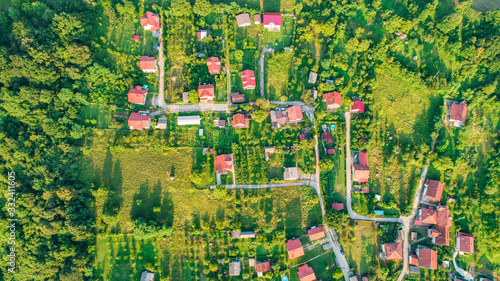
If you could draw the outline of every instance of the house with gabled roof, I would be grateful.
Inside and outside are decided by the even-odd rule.
[[[158,70],[158,66],[156,62],[156,58],[154,57],[142,56],[140,60],[140,69],[145,73],[153,73],[157,71]]]
[[[256,83],[254,71],[250,70],[245,70],[241,72],[241,76],[243,88],[245,90],[251,90],[255,89],[256,85]]]
[[[472,234],[461,232],[457,232],[456,236],[456,240],[455,249],[457,251],[462,255],[466,253],[470,254],[474,254],[474,242],[475,238]]]
[[[158,14],[153,13],[149,11],[145,12],[147,13],[144,13],[143,17],[140,18],[140,22],[144,29],[145,30],[149,30],[153,32],[157,31],[159,29],[160,25],[160,18]]]
[[[302,122],[303,120],[303,115],[302,110],[300,106],[292,106],[287,108],[287,111],[289,123],[295,123]]]
[[[422,223],[431,224],[437,224],[438,219],[437,214],[437,210],[426,208],[420,208],[418,212],[418,220],[422,222]]]
[[[229,264],[229,276],[239,276],[241,273],[241,262],[239,261],[231,261]]]
[[[255,265],[255,269],[258,277],[262,277],[265,272],[271,271],[270,261],[269,260],[267,261],[260,261]]]
[[[437,225],[449,227],[453,226],[452,225],[452,218],[451,213],[448,206],[445,206],[441,205],[437,211]]]
[[[267,31],[274,32],[280,32],[282,18],[281,17],[281,13],[263,13],[263,23],[264,27]]]
[[[280,128],[284,126],[288,121],[287,111],[273,110],[271,111],[270,112],[271,122],[272,128]]]
[[[321,133],[321,140],[326,142],[327,144],[332,143],[333,143],[333,141],[332,136],[330,132],[323,132],[325,133]]]
[[[459,102],[449,100],[445,100],[448,109],[448,113],[447,117],[449,124],[455,127],[463,127],[466,121],[467,112],[468,108],[467,107],[467,103],[463,101],[459,103]]]
[[[368,159],[368,155],[367,151],[359,151],[354,155],[353,159],[353,163],[352,167],[353,173],[353,181],[358,181],[356,182],[364,183],[368,182],[369,176]]]
[[[233,170],[233,159],[231,154],[224,154],[222,155],[214,156],[214,168],[215,172],[221,175],[226,174],[227,174],[227,171],[232,170]]]
[[[317,280],[315,274],[313,270],[309,265],[305,264],[299,267],[298,266],[298,271],[297,273],[300,280],[301,281],[312,281]]]
[[[314,227],[308,230],[308,232],[309,240],[312,241],[318,240],[324,238],[325,238],[325,233],[322,226],[318,226],[320,227]]]
[[[299,257],[304,256],[304,251],[301,243],[299,239],[294,239],[296,240],[291,239],[286,242],[286,246],[288,253],[290,259],[294,259]]]
[[[211,57],[207,59],[207,64],[208,70],[210,75],[216,75],[220,73],[221,69],[221,61],[216,57]]]
[[[147,89],[144,89],[140,86],[136,86],[136,87],[129,90],[128,95],[128,102],[136,104],[144,105],[145,104],[148,91]]]
[[[236,15],[236,20],[238,27],[250,26],[251,24],[251,22],[250,17],[248,13],[241,13],[243,14]]]
[[[201,103],[213,103],[214,95],[214,87],[212,84],[208,84],[206,85],[199,85],[198,88],[198,94]]]
[[[435,270],[437,269],[437,251],[431,250],[433,249],[426,248],[422,246],[418,246],[416,250],[416,251],[418,258],[418,266],[424,268]]]
[[[232,117],[232,126],[237,129],[244,128],[249,128],[249,124],[250,118],[249,116],[244,114],[238,113],[239,114],[234,114]]]
[[[260,24],[261,22],[261,18],[260,14],[255,14],[254,17],[254,23],[256,24]]]
[[[387,260],[399,260],[403,258],[402,244],[401,242],[397,242],[395,243],[386,243],[382,244],[382,259]]]
[[[128,120],[128,125],[131,131],[132,130],[138,130],[149,129],[150,127],[150,116],[146,114],[142,114],[138,112],[132,112]]]
[[[435,180],[426,179],[424,182],[423,198],[422,196],[423,201],[427,201],[431,203],[437,203],[441,201],[444,188],[444,183]]]
[[[324,93],[322,96],[322,100],[326,103],[327,109],[328,110],[334,110],[340,107],[342,103],[341,102],[341,94],[335,91],[334,92]]]
[[[231,94],[231,97],[232,103],[240,103],[245,102],[245,95],[243,94],[238,93],[240,92],[235,92]]]
[[[443,246],[449,246],[450,244],[449,238],[450,236],[450,230],[448,226],[443,226],[437,225],[433,228],[431,228],[427,230],[427,236],[431,238],[431,242],[436,245]]]
[[[353,103],[352,107],[351,105],[351,113],[363,113],[365,112],[365,108],[363,102],[360,100],[356,100]]]

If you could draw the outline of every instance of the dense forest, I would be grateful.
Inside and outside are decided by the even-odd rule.
[[[287,97],[275,96],[281,99],[301,99],[320,108],[320,102],[311,99],[306,83],[308,71],[301,71],[284,83],[287,66],[278,62],[284,57],[298,68],[317,71],[321,80],[318,89],[321,93],[335,89],[343,94],[345,103],[349,104],[348,96],[365,99],[368,113],[353,120],[353,148],[358,149],[376,149],[381,162],[388,163],[389,168],[402,166],[401,187],[391,186],[394,198],[388,203],[405,215],[410,211],[418,171],[428,160],[431,164],[430,174],[446,183],[446,194],[450,199],[456,229],[474,233],[478,246],[497,270],[500,265],[500,141],[500,11],[478,12],[466,1],[397,0],[341,1],[327,0],[281,1],[281,6],[265,1],[237,2],[173,0],[169,1],[83,0],[0,0],[0,168],[4,185],[7,186],[9,172],[15,172],[16,262],[16,275],[9,274],[5,265],[1,269],[3,280],[93,280],[95,263],[96,227],[92,190],[78,177],[83,164],[83,145],[93,135],[92,128],[79,115],[88,104],[126,105],[123,95],[129,83],[149,83],[156,78],[142,75],[135,56],[118,52],[106,36],[126,18],[139,18],[145,9],[158,10],[168,25],[166,55],[166,66],[174,72],[166,75],[166,84],[176,100],[182,91],[193,90],[200,81],[210,82],[214,79],[198,68],[205,63],[196,60],[197,51],[220,55],[225,51],[221,43],[211,44],[212,36],[196,46],[194,39],[197,28],[214,28],[214,38],[234,35],[229,31],[223,35],[220,28],[234,22],[234,15],[241,12],[254,13],[268,11],[292,12],[299,17],[290,40],[296,52],[276,54],[269,64],[284,71],[269,79],[291,94]],[[447,112],[443,105],[444,98],[467,101],[469,108],[467,125],[460,129],[447,129],[442,121]],[[7,217],[8,200],[1,197],[2,217]],[[415,95],[402,100],[398,94],[409,90]],[[6,265],[10,249],[6,247],[2,253],[2,260]],[[1,245],[7,245],[8,235],[0,236]],[[329,217],[333,225],[346,219]],[[403,185],[410,190],[402,195],[397,194]],[[9,222],[2,220],[0,224],[5,230]],[[230,41],[229,48],[241,47]],[[334,80],[334,84],[325,83],[325,79]]]

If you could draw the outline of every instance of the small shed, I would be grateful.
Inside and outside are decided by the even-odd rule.
[[[382,210],[374,210],[374,214],[379,215],[384,215],[384,211]]]
[[[188,94],[187,92],[183,92],[182,95],[183,104],[184,103],[189,103]]]
[[[308,83],[311,84],[315,84],[317,80],[317,73],[311,71],[309,74]]]
[[[229,276],[239,276],[241,273],[241,262],[239,261],[232,261],[229,265]]]
[[[178,119],[178,124],[179,126],[188,125],[200,125],[201,121],[201,117],[198,115],[194,115],[196,116],[179,116]]]
[[[249,267],[255,267],[255,259],[253,258],[249,258]]]
[[[261,18],[260,14],[256,14],[255,16],[254,14],[254,23],[256,24],[260,24],[261,22]]]
[[[332,205],[332,209],[335,210],[343,210],[344,208],[344,204],[342,203],[333,203]]]
[[[167,129],[167,122],[168,124],[167,118],[159,118],[156,126],[157,129],[161,129],[163,130]]]
[[[331,155],[335,154],[335,149],[333,148],[329,149],[328,150],[328,154]]]

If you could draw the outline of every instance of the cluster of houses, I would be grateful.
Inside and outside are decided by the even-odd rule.
[[[281,13],[273,13],[267,12],[263,14],[263,19],[262,24],[265,29],[270,32],[280,32],[282,23],[282,17]],[[251,26],[251,21],[249,13],[243,13],[236,16],[236,22],[239,27]],[[253,18],[254,20],[254,24],[258,25],[261,24],[261,18],[260,14],[255,14]],[[296,18],[296,16],[293,17]]]
[[[419,227],[428,227],[426,232],[427,236],[423,238],[430,238],[431,244],[439,246],[450,246],[450,227],[452,227],[452,217],[448,206],[440,205],[445,184],[435,180],[427,179],[424,182],[424,188],[421,197],[421,207],[418,212],[415,222],[415,225]],[[410,272],[415,273],[419,273],[418,267],[437,270],[438,261],[437,252],[423,245],[417,245],[414,252],[409,255]],[[474,236],[470,234],[461,232],[457,232],[455,236],[456,241],[455,246],[455,250],[461,255],[474,253]],[[387,260],[398,260],[403,258],[403,242],[399,241],[394,243],[387,243],[382,245],[382,249],[381,258]],[[412,231],[412,240],[417,239],[417,233]]]
[[[287,252],[290,260],[301,257],[305,255],[303,246],[299,239],[291,239],[286,242]],[[253,267],[258,277],[263,277],[265,273],[271,271],[271,265],[269,260],[256,261],[255,258],[249,258],[249,267]],[[317,279],[313,269],[309,265],[305,264],[300,266],[297,273],[300,281],[313,281]],[[313,227],[308,230],[308,237],[311,242],[325,238],[325,233],[322,227]],[[252,231],[233,231],[230,236],[234,239],[249,239],[256,238],[257,234]],[[241,261],[238,259],[229,263],[229,276],[239,276],[241,273]]]

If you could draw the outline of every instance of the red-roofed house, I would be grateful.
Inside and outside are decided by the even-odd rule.
[[[131,131],[132,130],[136,130],[149,129],[150,127],[150,119],[149,115],[142,115],[138,112],[132,112],[128,120],[128,125]]]
[[[431,202],[431,203],[440,202],[442,198],[442,195],[444,187],[444,183],[439,182],[434,180],[426,179],[424,183],[424,188],[423,195],[424,195],[423,199],[425,199]]]
[[[409,264],[414,266],[418,266],[418,256],[414,254],[411,254],[409,257]]]
[[[287,109],[289,123],[295,123],[302,122],[303,120],[303,114],[300,106],[292,106],[288,108]]]
[[[279,13],[263,13],[263,22],[264,28],[271,32],[280,32],[281,22],[281,14]]]
[[[306,264],[304,265],[299,267],[298,270],[297,274],[298,274],[300,281],[312,281],[317,280],[314,272],[313,269]]]
[[[356,182],[364,183],[368,182],[369,176],[368,160],[368,156],[367,151],[360,151],[355,155],[354,159],[354,163],[352,167],[353,171],[353,181],[358,181]]]
[[[455,248],[462,256],[465,252],[466,253],[474,254],[474,236],[471,234],[460,232],[459,231],[456,235],[456,243]]]
[[[140,18],[140,22],[144,29],[147,30],[154,32],[158,30],[160,25],[160,20],[159,15],[149,11],[145,13],[144,13],[143,17]]]
[[[451,227],[452,225],[452,217],[448,206],[440,206],[437,212],[437,225]]]
[[[292,259],[300,257],[304,255],[304,251],[301,243],[299,239],[296,239],[294,240],[291,239],[286,242],[286,246],[288,253],[290,259]]]
[[[142,56],[140,60],[140,66],[141,70],[145,73],[153,73],[157,71],[158,70],[158,66],[156,62],[156,58],[154,57]]]
[[[325,237],[325,233],[323,229],[323,227],[319,226],[321,227],[316,227],[309,230],[308,229],[308,233],[310,241],[313,241],[324,238]]]
[[[216,57],[211,57],[207,59],[207,65],[210,75],[216,75],[220,73],[221,69],[221,64],[220,60]]]
[[[417,248],[416,253],[417,251],[418,261],[418,266],[421,267],[433,270],[437,270],[437,252],[433,250],[426,248]]]
[[[465,124],[467,112],[467,104],[464,102],[459,103],[461,104],[452,103],[450,108],[449,111],[449,121],[456,127],[461,127]]]
[[[422,223],[433,224],[437,224],[438,219],[437,212],[436,210],[425,208],[421,208],[418,213],[418,220],[422,222]]]
[[[214,169],[216,173],[223,174],[227,174],[227,171],[233,169],[233,162],[232,155],[230,154],[224,154],[222,155],[214,156]]]
[[[351,107],[351,112],[354,113],[364,113],[365,111],[364,105],[362,101],[356,99]]]
[[[344,204],[342,203],[332,203],[332,209],[335,210],[343,210],[344,208]]]
[[[257,262],[256,266],[255,267],[258,277],[262,277],[264,272],[267,272],[271,270],[270,262],[268,261],[264,261],[266,262]]]
[[[214,87],[212,84],[208,84],[206,85],[199,85],[198,88],[198,95],[200,99],[200,102],[205,103],[212,103],[214,98]]]
[[[330,132],[325,132],[321,134],[321,139],[327,143],[333,143],[332,136]]]
[[[241,128],[249,128],[249,122],[250,118],[248,115],[244,115],[244,114],[239,113],[233,115],[232,124],[233,127],[238,129]]]
[[[386,244],[382,244],[382,254],[383,259],[388,260],[399,260],[403,258],[402,243],[384,243]]]
[[[331,93],[327,93],[323,94],[322,99],[325,103],[326,101],[327,109],[328,110],[333,110],[341,106],[341,94],[337,92],[329,92]]]
[[[245,95],[243,94],[241,94],[237,92],[231,94],[233,104],[234,103],[238,103],[245,102]]]
[[[449,246],[449,231],[449,227],[445,226],[441,226],[437,225],[432,229],[428,229],[427,232],[428,236],[431,237],[432,243],[437,245],[444,246]]]
[[[245,90],[251,90],[255,89],[256,85],[255,76],[254,71],[250,70],[245,70],[241,72],[241,77],[244,91]]]
[[[144,105],[145,103],[148,91],[147,89],[144,89],[140,86],[136,86],[136,87],[129,90],[128,95],[128,102]]]

